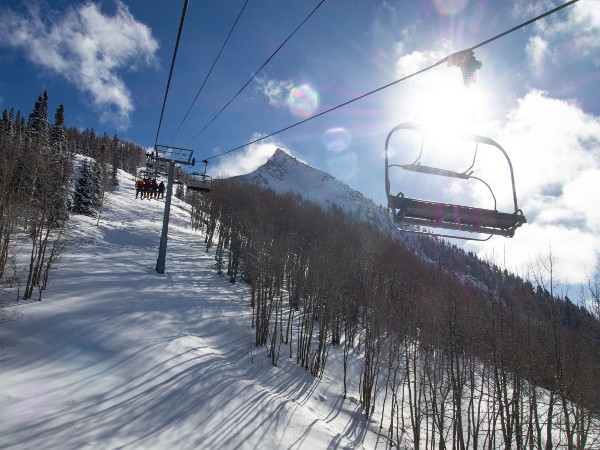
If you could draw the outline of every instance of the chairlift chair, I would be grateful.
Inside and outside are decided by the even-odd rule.
[[[476,143],[475,152],[471,166],[463,172],[458,172],[420,164],[425,136],[425,128],[417,123],[407,122],[394,127],[387,136],[385,147],[385,184],[388,206],[396,223],[401,231],[425,234],[450,238],[484,241],[495,235],[507,237],[513,237],[516,229],[526,222],[523,212],[518,208],[512,164],[505,150],[495,141],[487,137],[476,135],[468,135],[460,136],[463,140]],[[492,194],[494,205],[494,209],[489,209],[409,198],[401,192],[395,195],[391,193],[389,173],[391,167],[398,167],[404,170],[430,175],[448,177],[466,180],[475,179],[485,184]],[[514,213],[499,212],[496,207],[496,198],[490,186],[483,180],[472,175],[479,144],[483,144],[494,147],[501,151],[508,163],[511,178],[514,206]],[[412,164],[390,164],[388,158],[388,149],[390,138],[397,130],[411,130],[423,133],[421,144],[421,151],[417,159]],[[444,229],[467,232],[481,235],[490,234],[487,238],[445,234],[416,230],[414,225],[436,229]]]
[[[136,175],[136,181],[150,179],[154,177],[154,173],[153,171],[148,169],[141,168],[137,170]]]
[[[188,190],[200,192],[210,192],[212,184],[212,178],[208,175],[195,172],[187,175],[186,182],[186,186]]]
[[[186,178],[186,186],[188,190],[200,192],[210,192],[212,185],[212,177],[206,174],[208,159],[202,161],[205,165],[205,169],[203,174],[196,172],[188,174]]]

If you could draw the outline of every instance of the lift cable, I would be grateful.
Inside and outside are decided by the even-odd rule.
[[[179,28],[174,51],[167,84],[160,117],[156,136],[155,141],[154,148],[156,149],[159,134],[162,121],[167,98],[169,88],[173,71],[179,43],[184,22],[186,12],[189,0],[185,0],[183,9]]]
[[[205,85],[224,49],[241,16],[249,0],[246,0],[231,29],[212,65],[194,99],[176,131],[171,140],[171,144],[175,140],[175,136],[176,137],[188,116],[192,108],[196,102]]]
[[[213,156],[207,158],[208,160],[220,157],[261,141],[314,119],[355,102],[392,86],[408,79],[414,77],[442,64],[451,62],[457,54],[464,54],[489,43],[534,22],[558,11],[579,1],[580,0],[572,0],[564,4],[502,33],[474,46],[447,56],[436,63],[402,78],[387,84],[336,106],[326,110],[274,132],[239,146]]]
[[[291,38],[317,10],[326,0],[321,0],[320,2],[312,11],[294,30],[276,50],[272,54],[252,76],[242,87],[221,109],[194,137],[188,141],[187,146],[205,131],[214,121],[231,103],[253,80],[269,62],[278,52]]]
[[[468,50],[472,50],[476,49],[504,36],[509,34],[534,22],[552,14],[562,9],[572,5],[580,0],[572,0],[536,17],[500,34],[472,47]]]
[[[393,82],[364,94],[341,104],[319,113],[274,132],[237,147],[210,157],[208,159],[213,159],[235,151],[263,140],[302,124],[340,108],[378,92],[398,83],[399,83],[429,70],[445,62],[446,58],[439,62]]]

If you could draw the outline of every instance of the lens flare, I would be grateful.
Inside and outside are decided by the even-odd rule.
[[[351,142],[351,136],[350,132],[346,129],[341,127],[335,127],[327,130],[324,134],[322,138],[322,142],[328,151],[335,152],[341,152],[350,146]]]
[[[307,117],[313,114],[318,106],[318,93],[308,85],[306,84],[296,87],[291,89],[287,99],[287,104],[292,114],[302,117]]]
[[[434,6],[439,13],[443,15],[455,15],[463,10],[467,4],[467,0],[434,0],[433,2]]]

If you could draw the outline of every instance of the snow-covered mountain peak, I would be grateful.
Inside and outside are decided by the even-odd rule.
[[[279,148],[277,148],[273,154],[269,159],[266,164],[278,164],[285,163],[290,164],[294,162],[299,163],[298,159],[294,157],[287,152]]]
[[[304,178],[308,177],[308,180],[312,181],[316,178],[331,177],[326,173],[314,168],[281,149],[277,148],[273,154],[264,165],[248,175],[252,177],[252,182],[264,180],[275,179],[282,181],[287,180],[291,181],[295,178]],[[295,189],[285,189],[277,183],[271,183],[267,181],[267,187],[278,191],[279,192],[293,190]],[[253,175],[259,175],[258,178]]]
[[[363,213],[374,208],[379,209],[373,202],[334,177],[299,160],[281,149],[277,149],[267,162],[251,173],[233,178],[240,181],[271,189],[279,193],[292,192],[300,195],[304,198],[319,203],[325,210],[334,204],[348,212],[362,211]]]

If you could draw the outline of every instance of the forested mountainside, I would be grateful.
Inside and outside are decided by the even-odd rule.
[[[388,428],[394,442],[400,442],[402,434],[410,430],[416,447],[435,442],[455,448],[503,445],[507,448],[543,447],[555,432],[564,433],[566,441],[581,449],[598,440],[600,397],[595,385],[600,373],[600,322],[585,309],[574,307],[568,299],[556,299],[542,286],[535,286],[478,260],[475,256],[428,238],[419,243],[425,253],[436,258],[427,259],[400,240],[332,205],[326,210],[294,193],[281,193],[229,179],[218,182],[209,196],[190,195],[193,226],[206,231],[206,249],[216,246],[216,271],[235,282],[241,279],[251,285],[256,346],[264,346],[274,365],[279,361],[281,344],[291,344],[289,357],[317,377],[322,376],[331,346],[342,346],[345,356],[358,344],[364,354],[360,401],[365,415],[392,418],[382,426]]]
[[[0,283],[24,285],[22,299],[30,299],[36,292],[40,300],[47,283],[50,270],[66,244],[68,238],[66,230],[70,212],[76,212],[94,215],[101,209],[107,187],[118,183],[117,170],[121,168],[132,173],[145,162],[145,149],[136,144],[118,139],[116,135],[111,139],[107,135],[97,136],[93,130],[82,131],[64,126],[65,109],[61,104],[57,109],[52,124],[48,117],[48,96],[46,92],[40,95],[27,119],[19,112],[4,110],[0,122]],[[83,176],[74,180],[74,164],[76,152],[92,158],[83,162]],[[19,251],[24,245],[32,248],[26,264],[18,258]]]
[[[541,309],[545,310],[545,297],[551,296],[560,306],[567,321],[573,324],[585,321],[590,312],[579,302],[578,306],[566,296],[562,297],[555,292],[551,283],[552,273],[542,267],[543,273],[539,273],[539,267],[533,267],[529,276],[535,280],[535,287],[531,281],[499,267],[490,261],[483,260],[471,251],[467,252],[452,242],[417,234],[399,232],[387,214],[385,209],[330,175],[295,158],[281,149],[277,149],[265,164],[249,174],[235,177],[231,179],[255,186],[271,189],[278,193],[295,193],[301,198],[315,202],[323,208],[334,208],[340,210],[357,222],[363,222],[389,236],[402,242],[429,262],[464,279],[473,284],[483,286],[492,286],[507,285],[515,289],[519,286],[529,292],[535,292]],[[590,291],[583,293],[574,292],[578,296],[587,297],[595,293]],[[532,265],[540,266],[539,262],[532,261]],[[548,266],[547,261],[541,261],[542,265]]]

